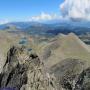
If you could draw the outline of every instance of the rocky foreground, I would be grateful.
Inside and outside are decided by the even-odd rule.
[[[14,87],[15,89],[16,90],[57,90],[57,86],[55,80],[56,80],[54,76],[53,75],[49,75],[49,73],[45,72],[44,68],[44,64],[43,63],[36,54],[32,54],[32,53],[30,54],[24,47],[20,48],[16,47],[12,47],[9,51],[7,55],[7,59],[5,65],[4,65],[2,73],[0,75],[0,88],[12,88],[12,90],[13,90]]]
[[[48,70],[44,67],[46,67],[43,62],[38,56],[38,55],[29,51],[24,47],[17,47],[13,46],[8,52],[7,54],[7,58],[5,64],[4,63],[3,69],[0,75],[0,90],[90,90],[90,68],[85,67],[85,62],[84,62],[81,60],[69,58],[64,60],[62,60],[62,62],[57,64],[51,68],[48,69]]]

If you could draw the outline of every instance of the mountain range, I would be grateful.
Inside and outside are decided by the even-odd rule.
[[[7,40],[11,40],[11,45],[13,44],[12,41],[15,42],[15,38],[17,37],[17,43],[19,39],[16,35],[18,34],[9,33],[5,31],[0,32],[2,36],[1,38],[0,36],[0,41],[5,35],[5,42],[0,48],[0,57],[1,55],[0,64],[0,88],[2,88],[4,90],[47,90],[89,90],[90,88],[90,47],[87,45],[82,41],[73,33],[67,34],[69,35],[60,34],[52,38],[49,38],[47,43],[46,39],[43,39],[44,42],[37,42],[39,41],[37,38],[36,42],[34,41],[27,44],[29,45],[19,45],[19,47],[16,43],[15,46],[10,47]],[[6,46],[9,47],[6,51],[5,49],[6,55],[4,59],[2,55],[2,50],[6,48]],[[33,49],[28,51],[28,47]],[[33,44],[33,48],[31,46],[31,44]],[[9,36],[11,37],[6,37]],[[46,41],[46,45],[45,43]],[[7,52],[8,50],[8,54]]]
[[[0,30],[4,30],[11,29],[14,27],[14,30],[17,30],[26,32],[30,34],[38,34],[41,35],[39,34],[44,35],[56,35],[60,33],[67,34],[71,32],[72,32],[78,35],[86,34],[86,33],[90,32],[90,22],[79,22],[65,21],[61,21],[55,22],[54,20],[51,24],[51,21],[50,23],[46,23],[32,22],[12,22],[0,25]]]

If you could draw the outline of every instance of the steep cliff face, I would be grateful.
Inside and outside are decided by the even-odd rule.
[[[7,55],[7,59],[5,65],[4,65],[2,73],[0,75],[0,88],[15,88],[15,90],[57,90],[56,80],[54,76],[55,75],[51,75],[44,70],[44,65],[43,63],[36,54],[30,53],[28,52],[26,48],[22,47],[21,48],[13,46],[9,51]]]
[[[90,67],[88,68],[81,73],[78,78],[76,85],[75,90],[90,90]]]
[[[65,90],[74,90],[75,86],[76,83],[79,75],[85,68],[86,65],[82,60],[70,58],[66,58],[68,59],[65,59],[61,62],[60,62],[52,67],[51,67],[50,71],[52,74],[53,72],[56,78],[59,82],[60,86],[61,84],[64,89],[65,87]]]
[[[48,73],[46,68],[45,67],[44,63],[41,61],[37,55],[37,54],[30,52],[24,47],[17,47],[13,46],[8,52],[7,55],[7,59],[4,66],[3,65],[3,69],[0,75],[0,90],[90,90],[90,68],[86,69],[88,67],[85,67],[85,62],[81,61],[83,60],[69,58],[64,60],[61,62],[57,64],[50,68],[49,73]]]

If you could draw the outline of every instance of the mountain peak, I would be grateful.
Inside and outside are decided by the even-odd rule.
[[[17,47],[13,46],[12,49],[11,47],[7,55],[7,59],[5,65],[4,65],[2,73],[0,75],[0,88],[6,88],[10,87],[11,88],[15,88],[15,90],[41,90],[43,87],[43,90],[57,90],[56,80],[54,76],[55,75],[50,75],[49,73],[45,71],[43,62],[42,62],[36,54],[30,53],[29,53],[25,47]]]
[[[67,35],[69,36],[77,36],[72,32]]]

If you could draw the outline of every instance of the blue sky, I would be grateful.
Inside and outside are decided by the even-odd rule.
[[[64,1],[62,0],[0,0],[0,20],[4,20],[17,21],[21,21],[28,20],[30,17],[39,15],[42,11],[43,12],[50,14],[55,14],[59,15],[61,13],[60,10],[59,5]]]

